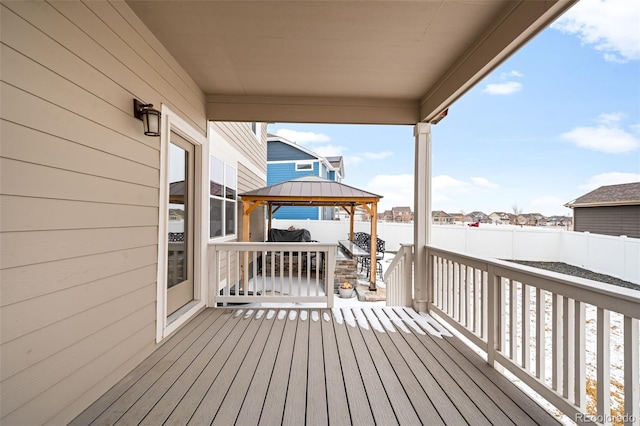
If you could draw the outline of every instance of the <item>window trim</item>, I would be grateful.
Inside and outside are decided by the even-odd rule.
[[[219,196],[211,195],[210,188],[207,193],[209,212],[210,212],[212,198],[213,199],[222,201],[222,217],[221,221],[223,225],[222,235],[218,236],[211,236],[211,226],[210,215],[208,220],[207,233],[209,242],[219,242],[221,241],[237,239],[238,231],[238,204],[239,200],[238,193],[238,169],[237,164],[233,164],[224,160],[224,158],[213,153],[209,153],[209,164],[211,164],[211,159],[214,158],[222,164],[223,172],[222,182],[223,188],[222,194]],[[226,198],[227,178],[227,173],[230,167],[235,175],[235,197],[233,200]],[[226,225],[227,220],[226,215],[228,202],[234,203],[234,229],[231,234],[227,234]],[[212,170],[210,168],[209,173],[209,182],[211,179]]]
[[[313,171],[314,169],[314,162],[310,162],[306,161],[304,162],[300,161],[302,162],[295,162],[295,170],[296,172],[301,171]],[[302,166],[311,166],[308,168],[302,168]]]

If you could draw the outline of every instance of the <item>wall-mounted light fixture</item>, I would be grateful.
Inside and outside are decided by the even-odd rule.
[[[134,110],[134,117],[135,117],[143,121],[144,134],[148,136],[160,136],[160,123],[161,115],[160,111],[153,109],[153,104],[145,104],[136,99],[133,100]]]

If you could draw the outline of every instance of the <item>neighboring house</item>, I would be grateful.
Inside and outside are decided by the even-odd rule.
[[[450,215],[443,211],[435,211],[433,212],[432,213],[432,222],[435,224],[450,224],[454,223],[454,218]]]
[[[640,238],[640,182],[603,186],[580,197],[564,205],[573,209],[573,230],[579,232],[588,232],[615,236],[624,235],[635,238]]]
[[[325,158],[330,164],[333,168],[331,171],[330,169],[327,178],[334,181],[339,182],[343,180],[345,175],[344,170],[344,158],[341,156],[330,156]]]
[[[494,212],[487,216],[491,221],[492,223],[497,224],[506,224],[515,223],[516,217],[515,219],[515,215],[509,213],[503,212]]]
[[[536,226],[545,226],[547,220],[545,216],[538,213],[524,213],[516,216],[515,222],[517,225]]]
[[[448,214],[452,219],[453,223],[465,223],[467,220],[466,215],[462,213],[450,213]]]
[[[546,225],[552,227],[561,227],[570,228],[572,224],[572,218],[568,216],[563,216],[555,215],[547,218],[547,222]]]
[[[389,222],[393,222],[393,214],[392,210],[385,210],[383,213],[379,213],[378,218],[379,221]]]
[[[393,222],[398,222],[405,223],[413,221],[413,214],[410,207],[406,206],[401,207],[393,207],[391,211],[392,217]]]
[[[344,178],[344,169],[342,157],[334,157],[326,158],[280,136],[269,134],[267,140],[267,185],[269,186],[304,176],[311,175],[339,182]],[[286,206],[281,208],[272,216],[276,219],[295,219],[332,220],[337,219],[335,207],[290,207]]]
[[[468,212],[467,217],[468,217],[470,222],[491,223],[492,220],[489,217],[489,216],[484,213],[480,211],[474,211],[469,213]]]

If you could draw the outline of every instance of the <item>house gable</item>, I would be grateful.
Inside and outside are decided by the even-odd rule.
[[[268,140],[267,157],[267,162],[280,161],[318,160],[318,158],[290,144],[275,140]]]

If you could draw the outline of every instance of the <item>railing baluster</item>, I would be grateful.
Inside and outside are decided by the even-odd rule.
[[[563,354],[562,378],[563,377],[562,393],[564,397],[570,401],[574,401],[574,386],[573,388],[575,369],[574,365],[575,357],[575,336],[573,332],[574,328],[575,313],[574,310],[575,305],[573,300],[564,296],[563,301]]]
[[[574,342],[574,359],[574,404],[584,412],[586,411],[586,342],[585,338],[586,320],[586,308],[584,303],[577,300],[575,301]]]
[[[499,300],[498,309],[500,318],[499,323],[501,325],[499,335],[500,348],[503,352],[507,350],[506,343],[507,330],[506,325],[506,317],[507,313],[505,304],[508,300],[506,296],[507,288],[504,277],[499,277],[499,290],[498,292],[499,296]]]
[[[447,312],[448,302],[448,273],[449,275],[448,268],[448,260],[442,258],[442,264],[443,272],[441,286],[442,284],[442,307],[443,311]]]
[[[513,279],[509,279],[509,325],[510,358],[516,362],[517,356],[517,294],[516,287],[517,285]]]
[[[545,384],[546,378],[546,368],[545,333],[546,311],[546,293],[542,288],[537,288],[536,291],[536,377]]]
[[[610,416],[610,402],[610,311],[598,307],[597,310],[597,405],[597,415],[602,416]]]
[[[562,296],[556,294],[552,294],[552,388],[561,392],[562,380],[562,347],[562,328]]]
[[[471,266],[467,266],[466,275],[466,279],[468,290],[467,301],[467,313],[466,311],[468,329],[474,332],[474,334],[478,334],[476,327],[476,308],[475,304],[476,300],[475,277],[475,269]]]
[[[276,256],[278,256],[278,252],[272,251],[271,254],[271,273],[270,277],[271,285],[271,296],[275,296],[276,278],[276,272],[275,268],[276,260]]]
[[[489,298],[488,294],[489,280],[489,273],[484,271],[480,271],[480,279],[482,291],[482,300],[480,306],[482,322],[482,337],[488,340],[488,304]]]
[[[522,288],[521,299],[521,322],[522,326],[521,341],[521,348],[522,354],[521,361],[521,365],[526,371],[530,372],[530,345],[531,341],[530,330],[531,323],[530,312],[530,287],[524,283],[521,283]]]
[[[638,426],[640,423],[640,416],[639,379],[640,375],[639,362],[639,324],[638,319],[624,316],[624,393],[624,404],[625,426]]]
[[[469,317],[470,313],[469,299],[470,295],[469,271],[469,267],[466,265],[464,265],[464,303],[463,307],[464,317],[464,325],[468,328],[472,329],[471,324],[472,322]]]
[[[315,279],[316,286],[315,284],[315,296],[318,296],[320,293],[320,287],[321,283],[319,270],[317,266],[316,268]],[[316,252],[317,259],[319,259],[318,252]]]
[[[459,263],[453,261],[452,265],[453,283],[452,313],[452,316],[460,323],[459,299],[460,301],[460,282]]]
[[[438,307],[444,310],[444,270],[443,261],[442,257],[438,256],[438,271],[439,269],[438,278],[438,293],[439,291],[438,300]]]

